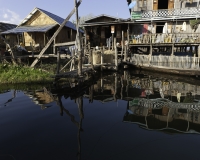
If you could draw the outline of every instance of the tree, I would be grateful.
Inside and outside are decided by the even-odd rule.
[[[85,21],[90,19],[94,17],[94,14],[91,13],[85,16],[80,16],[79,19],[79,27],[82,28],[83,28],[83,23],[84,25]],[[72,20],[72,21],[76,26],[76,20]]]

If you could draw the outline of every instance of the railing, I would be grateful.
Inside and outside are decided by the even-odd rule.
[[[132,63],[135,65],[139,65],[143,66],[146,65],[150,65],[162,67],[167,67],[181,69],[200,69],[200,64],[199,66],[200,58],[200,57],[196,57],[182,56],[173,56],[175,55],[168,56],[160,55],[156,56],[154,55],[152,56],[148,55],[144,55],[134,54],[132,57]]]
[[[134,100],[138,100],[138,105],[140,105],[142,107],[148,108],[159,109],[163,107],[164,106],[170,108],[179,109],[177,108],[186,109],[189,111],[193,111],[200,112],[200,103],[176,103],[171,101],[167,99],[160,98],[154,99],[149,99],[139,98]],[[130,107],[132,105],[130,101],[129,103]]]
[[[144,34],[135,35],[137,34],[132,34],[130,37],[130,44],[151,44],[160,43],[192,43],[200,43],[200,33],[170,33],[166,34],[162,33],[152,34],[142,33]]]
[[[174,9],[167,9],[155,10],[151,10],[143,11],[140,16],[139,16],[135,18],[134,17],[133,15],[132,18],[133,19],[137,19],[154,18],[169,18],[186,17],[195,17],[195,15],[199,16],[200,12],[200,8],[196,7],[186,7],[188,8]],[[134,14],[134,13],[135,12],[131,13]]]

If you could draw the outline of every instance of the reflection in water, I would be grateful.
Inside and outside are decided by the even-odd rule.
[[[141,74],[131,73],[128,71],[124,71],[120,73],[108,73],[95,76],[87,77],[83,79],[69,79],[67,82],[57,83],[47,87],[42,87],[37,90],[30,90],[24,91],[25,95],[29,96],[35,104],[39,105],[43,110],[50,109],[50,107],[56,104],[59,108],[61,117],[66,114],[77,129],[77,140],[78,144],[77,155],[77,159],[80,160],[82,155],[82,151],[81,134],[83,131],[84,108],[83,99],[87,99],[90,104],[96,101],[103,103],[120,100],[127,101],[127,110],[125,114],[121,119],[125,122],[137,123],[142,129],[161,131],[167,133],[200,133],[200,102],[200,86],[193,84],[163,77],[157,77],[146,74]],[[72,111],[63,103],[68,99],[72,100],[76,103],[79,113],[79,119],[78,121]],[[16,92],[14,89],[12,98],[9,98],[5,104],[7,104],[13,100],[16,96]],[[193,83],[196,80],[192,80]]]
[[[127,122],[132,122],[137,124],[141,127],[150,130],[157,130],[166,132],[171,133],[195,133],[200,134],[200,104],[191,103],[181,104],[172,102],[166,99],[160,99],[162,98],[158,99],[135,99],[129,102],[128,105],[127,111],[124,117],[124,121]]]
[[[12,100],[16,97],[16,92],[18,91],[14,90],[13,93],[13,94],[12,98],[8,99],[7,102],[4,103],[4,107],[5,106],[9,103],[13,101]]]

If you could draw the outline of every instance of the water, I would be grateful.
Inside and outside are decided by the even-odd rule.
[[[198,106],[198,102],[200,95],[200,87],[197,80],[191,78],[186,80],[180,77],[175,77],[172,79],[165,77],[150,76],[141,74],[124,72],[125,73],[105,75],[96,81],[91,83],[82,92],[81,87],[69,91],[68,84],[57,86],[46,87],[45,92],[42,91],[44,86],[40,86],[36,89],[29,88],[30,86],[25,89],[20,89],[20,86],[16,91],[13,87],[5,92],[0,94],[0,160],[81,160],[107,160],[150,159],[198,159],[199,155],[200,134],[200,118],[198,109],[186,108],[173,109],[173,105],[157,107],[157,109],[151,107],[139,105],[135,99],[147,99],[151,101],[152,99],[163,98],[175,104],[195,104]],[[178,102],[177,93],[181,93],[180,99],[180,103]],[[72,87],[77,82],[71,82]],[[51,91],[52,94],[46,94]],[[159,105],[162,102],[158,101]],[[184,80],[190,82],[183,82]],[[81,92],[83,94],[77,95]]]

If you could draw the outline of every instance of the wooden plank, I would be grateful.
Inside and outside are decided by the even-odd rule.
[[[78,75],[81,76],[82,74],[82,55],[81,44],[80,40],[79,27],[79,20],[78,11],[78,7],[77,0],[74,0],[75,4],[76,19],[76,27],[77,31],[76,38],[76,42],[78,49]]]
[[[158,10],[158,0],[154,0],[153,3],[153,10]]]
[[[75,41],[70,41],[72,42],[60,43],[54,44],[54,47],[63,46],[70,46],[75,45]]]
[[[41,57],[51,44],[55,38],[59,33],[62,29],[72,16],[75,12],[76,11],[76,7],[74,7],[74,8],[63,22],[58,29],[54,34],[46,45],[42,50],[39,55],[37,59],[34,60],[30,67],[34,67],[37,63]],[[78,4],[77,2],[77,7],[81,4],[82,0],[79,0]]]
[[[173,9],[174,7],[174,0],[168,0],[168,9]]]

